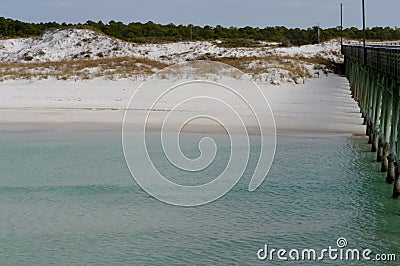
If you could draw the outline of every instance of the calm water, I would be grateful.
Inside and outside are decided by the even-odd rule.
[[[147,195],[134,183],[125,164],[118,132],[71,131],[0,132],[0,265],[64,265],[68,264],[123,265],[265,265],[279,262],[258,261],[257,252],[265,243],[276,248],[311,248],[320,249],[335,246],[337,237],[345,237],[351,248],[370,248],[375,252],[400,254],[400,202],[390,198],[392,187],[387,186],[372,153],[367,152],[369,148],[364,139],[344,136],[279,136],[275,161],[267,179],[259,189],[252,193],[247,191],[251,169],[232,191],[218,201],[201,207],[189,208],[176,207],[164,204]],[[190,144],[191,135],[187,135],[183,149],[190,155],[196,156],[197,146]],[[227,147],[221,147],[218,162],[223,163]]]

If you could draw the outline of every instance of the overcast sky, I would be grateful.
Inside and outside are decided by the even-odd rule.
[[[131,0],[0,0],[0,16],[31,22],[46,22],[51,21],[76,23],[90,20],[107,22],[111,20],[126,22],[146,22],[150,20],[157,23],[168,24],[168,23],[183,24],[236,26],[257,26],[262,27],[280,25],[291,27],[309,28],[315,25],[319,22],[323,28],[330,27],[336,27],[339,23],[339,3],[344,2],[344,27],[354,26],[360,28],[362,24],[361,11],[361,0],[230,0],[203,0],[199,1],[193,0]],[[400,0],[365,0],[367,12],[367,26],[400,26],[400,18],[398,14],[400,9]]]

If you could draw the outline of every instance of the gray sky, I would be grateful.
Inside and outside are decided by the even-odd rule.
[[[146,22],[150,20],[157,23],[166,24],[170,23],[181,24],[209,25],[214,26],[219,24],[225,26],[256,26],[260,27],[282,25],[289,27],[295,27],[306,28],[311,27],[319,22],[323,28],[330,27],[336,27],[339,23],[339,3],[344,2],[344,27],[354,26],[360,28],[362,24],[361,13],[361,0],[230,0],[204,0],[200,1],[190,0],[57,0],[0,0],[0,16],[31,22],[44,22],[51,21],[76,23],[90,20],[107,22],[111,20],[126,22]],[[367,26],[400,26],[400,21],[398,13],[400,9],[400,0],[365,0],[367,8]]]

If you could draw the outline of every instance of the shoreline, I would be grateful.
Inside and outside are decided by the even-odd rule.
[[[126,107],[132,94],[141,83],[125,79],[120,81],[62,82],[22,82],[17,81],[0,83],[0,88],[4,93],[0,101],[0,132],[14,131],[49,130],[82,130],[121,131]],[[283,85],[275,86],[263,84],[258,84],[260,88],[268,100],[275,118],[277,135],[330,134],[341,134],[359,136],[364,135],[365,130],[357,104],[351,97],[348,82],[344,77],[332,74],[328,77],[322,77],[300,85]],[[202,122],[195,122],[185,127],[185,132],[202,133],[224,133],[224,129],[216,125]],[[155,120],[147,127],[151,132],[160,128],[164,117],[168,109],[151,112]],[[134,124],[148,111],[141,109],[139,105],[135,110],[130,109],[130,121],[133,129],[139,129],[143,128]],[[259,133],[256,122],[244,110],[241,114],[244,118],[250,135]],[[193,115],[195,110],[184,110],[176,113],[174,121],[179,121],[179,118],[189,113]],[[235,104],[235,108],[242,110],[240,103]],[[224,115],[220,109],[216,109],[216,114]],[[240,125],[227,125],[233,129]],[[200,109],[208,106],[197,106]]]
[[[122,134],[124,124],[116,122],[103,123],[95,122],[41,122],[0,122],[0,134],[4,133],[8,134],[13,133],[36,132],[91,132],[95,131],[100,133],[103,132],[113,132]],[[324,130],[320,129],[319,130],[291,129],[282,129],[276,128],[276,136],[346,136],[365,137],[365,134],[361,133],[354,133],[343,130],[332,130],[328,129]],[[193,125],[181,131],[183,133],[195,133],[223,134],[227,134],[225,130],[219,127],[207,125]],[[160,132],[161,125],[153,125],[146,128],[146,132]],[[254,128],[246,128],[249,135],[256,136],[260,134],[260,131]],[[127,131],[140,132],[141,130],[137,124],[134,128]],[[238,132],[237,130],[233,129],[234,134]]]

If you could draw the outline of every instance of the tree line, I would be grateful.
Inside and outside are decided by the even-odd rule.
[[[295,45],[314,44],[318,42],[318,27],[316,26],[305,29],[295,28],[287,28],[283,26],[271,26],[263,28],[255,27],[224,27],[220,25],[214,26],[179,25],[171,24],[163,25],[154,23],[150,21],[146,23],[135,22],[127,24],[111,20],[107,24],[101,21],[95,22],[90,20],[85,23],[72,24],[52,22],[42,23],[29,23],[2,17],[0,17],[0,37],[5,38],[9,38],[39,36],[48,30],[59,29],[63,29],[72,27],[93,29],[122,40],[141,43],[152,42],[202,40],[242,40],[238,43],[244,44],[243,40],[262,41],[278,42],[284,45]],[[366,29],[366,36],[368,40],[379,41],[387,41],[400,40],[400,28],[380,27],[375,27]],[[339,28],[334,28],[320,29],[321,41],[325,41],[342,36]],[[354,27],[343,29],[343,37],[347,39],[359,40],[363,38],[363,31]]]

